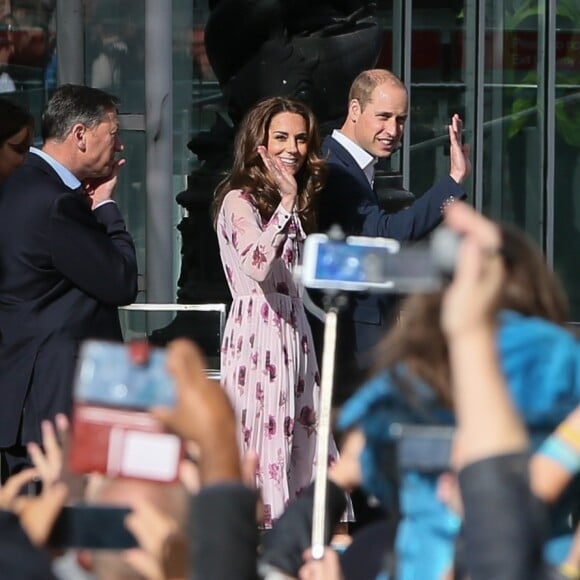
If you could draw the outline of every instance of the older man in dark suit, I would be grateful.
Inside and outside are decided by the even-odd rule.
[[[66,85],[57,89],[45,108],[42,118],[43,150],[32,148],[24,164],[4,182],[0,195],[0,445],[3,453],[3,479],[27,463],[26,442],[39,440],[42,419],[51,419],[59,412],[70,412],[72,384],[77,348],[80,341],[89,337],[114,340],[122,339],[117,307],[134,301],[137,291],[137,266],[134,246],[113,196],[118,170],[124,161],[115,157],[124,148],[119,140],[116,98],[104,92],[83,86]]]
[[[462,122],[458,115],[453,116],[449,131],[451,145],[450,172],[407,209],[391,214],[382,210],[374,189],[374,167],[379,158],[389,158],[399,147],[408,113],[408,93],[402,81],[392,73],[383,69],[372,69],[359,74],[351,86],[346,118],[340,130],[336,130],[323,141],[323,154],[328,160],[328,181],[321,195],[319,214],[319,230],[326,231],[334,224],[340,225],[346,235],[353,235],[392,238],[402,242],[421,239],[440,223],[445,205],[456,199],[464,198],[465,194],[461,184],[470,172],[469,151],[462,143]],[[372,362],[371,352],[392,321],[392,301],[385,295],[360,293],[351,297],[350,305],[340,318],[339,329],[339,354],[341,383],[338,387],[338,401],[347,396],[360,371],[366,371]]]

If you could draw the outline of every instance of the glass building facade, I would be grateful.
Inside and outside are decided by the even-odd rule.
[[[205,0],[0,0],[1,33],[9,39],[10,48],[1,66],[0,87],[28,106],[37,115],[56,84],[64,82],[82,83],[107,90],[121,97],[122,135],[128,162],[122,171],[117,197],[138,248],[141,279],[139,303],[222,303],[228,300],[208,213],[211,192],[227,167],[235,125],[248,102],[280,85],[301,96],[312,97],[324,129],[339,125],[346,102],[346,88],[359,70],[377,65],[395,70],[409,88],[411,109],[403,145],[385,171],[400,178],[400,186],[418,196],[448,170],[447,123],[454,112],[462,114],[472,151],[473,173],[466,185],[470,201],[486,215],[522,226],[539,244],[564,283],[572,304],[571,322],[580,322],[580,4],[577,0],[378,0],[373,4],[360,0],[281,1]],[[175,313],[152,309],[146,314],[128,310],[124,320],[129,337],[171,327]],[[209,322],[198,312],[202,334]]]

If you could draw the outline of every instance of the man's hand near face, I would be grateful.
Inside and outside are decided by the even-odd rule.
[[[111,174],[106,177],[94,179],[88,179],[84,180],[82,185],[89,200],[91,205],[91,209],[93,210],[102,203],[113,199],[116,185],[117,184],[119,168],[123,166],[126,162],[125,158],[120,158],[115,162]]]

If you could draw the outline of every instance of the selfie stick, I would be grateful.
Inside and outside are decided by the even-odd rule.
[[[331,306],[326,315],[323,348],[321,380],[319,418],[317,444],[314,495],[312,538],[311,542],[312,558],[317,559],[322,559],[324,553],[325,541],[326,499],[328,463],[328,454],[331,425],[331,411],[333,387],[333,379],[335,356],[335,348],[337,332],[338,306]]]

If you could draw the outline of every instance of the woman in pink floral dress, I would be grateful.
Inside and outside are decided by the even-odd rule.
[[[270,527],[283,511],[287,503],[311,482],[314,474],[320,376],[309,327],[302,302],[300,284],[293,278],[293,269],[300,261],[305,234],[312,228],[314,221],[314,199],[322,184],[324,165],[318,156],[319,144],[316,119],[303,103],[275,96],[258,104],[247,114],[240,127],[235,144],[235,158],[231,174],[217,189],[214,204],[214,216],[221,258],[233,300],[226,325],[221,354],[221,380],[234,406],[239,423],[239,436],[243,453],[253,449],[259,456],[258,481],[265,507],[264,527]],[[330,452],[331,459],[337,455],[333,442]]]

